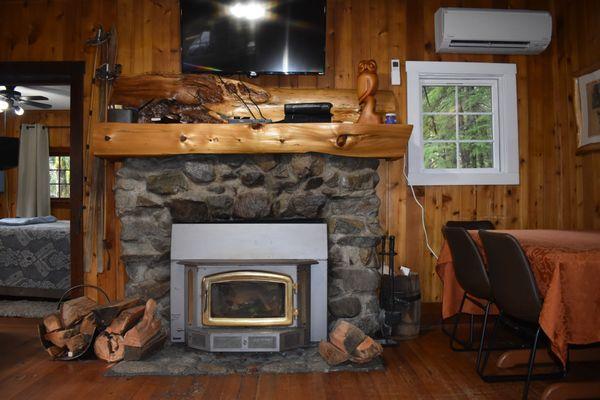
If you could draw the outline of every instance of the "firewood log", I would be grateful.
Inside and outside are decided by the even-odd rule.
[[[348,360],[350,356],[342,350],[338,348],[329,342],[323,340],[319,344],[319,353],[328,364],[332,366],[340,364]]]
[[[52,342],[56,346],[60,348],[66,347],[66,340],[71,337],[76,335],[80,332],[78,328],[72,328],[74,329],[69,329],[51,332],[44,335],[45,340]]]
[[[80,328],[80,332],[85,335],[92,336],[94,332],[97,327],[97,324],[95,315],[92,311],[91,313],[87,314],[82,320]]]
[[[62,355],[65,351],[65,349],[55,346],[51,346],[47,348],[46,349],[47,353],[54,359]]]
[[[149,299],[146,304],[144,314],[142,320],[125,334],[125,345],[137,347],[141,347],[156,335],[161,330],[161,323],[156,317],[156,310],[157,306],[155,300]]]
[[[80,333],[65,340],[66,347],[68,348],[70,358],[77,355],[86,348],[88,344],[92,337],[86,337],[84,334]]]
[[[133,298],[127,298],[123,300],[99,306],[93,310],[97,321],[100,326],[105,327],[111,324],[114,319],[124,310],[144,303],[142,301],[138,296]]]
[[[52,314],[48,315],[43,319],[43,323],[47,333],[53,332],[62,329],[62,325],[59,313],[57,312]]]
[[[382,345],[371,338],[372,337],[367,336],[356,348],[352,353],[350,360],[356,363],[365,363],[369,362],[381,354],[383,350]]]
[[[98,358],[111,363],[119,361],[123,359],[125,349],[123,342],[124,341],[123,336],[111,334],[104,332],[97,336],[94,345],[94,352]]]
[[[141,305],[135,307],[129,308],[121,312],[118,317],[114,319],[110,325],[106,329],[107,333],[119,334],[123,334],[132,327],[140,321],[144,314],[145,310],[145,305]]]
[[[142,347],[138,347],[130,346],[125,345],[124,360],[128,361],[132,361],[139,360],[160,349],[163,345],[166,339],[166,335],[160,332],[152,338],[146,343]]]
[[[95,302],[87,297],[83,296],[83,297],[76,298],[65,302],[61,305],[61,314],[62,324],[64,328],[69,328],[73,325],[78,322],[86,315],[99,305]]]
[[[357,347],[364,341],[367,336],[357,327],[346,321],[338,320],[329,335],[330,342],[338,348],[348,354],[352,354]]]

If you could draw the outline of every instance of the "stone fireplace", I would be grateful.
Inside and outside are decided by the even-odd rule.
[[[167,327],[170,314],[169,290],[170,286],[171,235],[173,223],[191,223],[252,220],[278,220],[321,219],[327,223],[328,233],[327,238],[328,256],[327,283],[328,323],[341,318],[351,321],[369,334],[379,329],[379,305],[377,291],[379,284],[378,264],[375,247],[382,233],[378,220],[379,202],[375,190],[378,180],[376,159],[350,158],[316,154],[296,155],[222,155],[216,156],[186,155],[164,158],[126,158],[117,173],[115,187],[116,210],[121,222],[121,252],[128,276],[127,294],[156,298]]]

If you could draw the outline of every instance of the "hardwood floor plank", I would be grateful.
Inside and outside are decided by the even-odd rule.
[[[475,353],[458,353],[450,351],[447,337],[438,330],[424,332],[418,339],[400,342],[398,346],[384,349],[385,370],[365,373],[344,372],[338,373],[279,374],[210,376],[176,376],[104,377],[110,365],[96,360],[69,362],[51,361],[39,346],[35,329],[36,320],[0,318],[0,399],[76,399],[81,398],[97,400],[114,399],[134,400],[159,399],[261,400],[278,399],[288,400],[371,399],[483,399],[506,400],[520,398],[522,387],[521,382],[488,384],[482,381],[474,371]],[[569,380],[597,375],[600,364],[578,364]],[[550,382],[532,382],[529,398],[538,398]]]

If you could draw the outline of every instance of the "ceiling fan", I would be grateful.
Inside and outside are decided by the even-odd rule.
[[[50,100],[44,96],[22,96],[21,92],[15,90],[15,86],[9,86],[7,85],[4,90],[0,90],[0,113],[11,108],[16,115],[23,115],[24,113],[23,105],[26,105],[42,109],[47,109],[52,108],[52,105],[39,102],[40,101],[45,101]]]

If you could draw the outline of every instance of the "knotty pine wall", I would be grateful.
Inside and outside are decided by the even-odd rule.
[[[406,85],[389,87],[389,59],[497,62],[514,62],[518,68],[519,125],[521,168],[521,184],[517,186],[440,186],[415,188],[417,196],[426,207],[426,222],[433,248],[439,250],[442,240],[440,228],[447,219],[490,219],[502,228],[571,228],[600,229],[600,153],[576,156],[576,129],[572,105],[573,73],[600,62],[600,2],[592,0],[579,1],[557,0],[328,0],[327,71],[324,76],[261,77],[253,82],[267,86],[345,88],[354,88],[358,61],[365,58],[374,58],[380,66],[380,88],[393,90],[397,97],[399,121],[406,121]],[[93,1],[63,0],[7,0],[0,5],[4,21],[0,28],[0,60],[86,60],[90,66],[93,54],[84,50],[83,42],[92,35],[94,26],[101,23],[106,27],[115,24],[119,33],[119,60],[125,73],[158,72],[179,72],[179,28],[177,0],[99,0]],[[539,56],[441,55],[435,54],[433,13],[441,6],[512,8],[550,10],[554,17],[554,36],[549,49]],[[379,192],[382,199],[381,220],[386,230],[398,237],[399,253],[397,261],[420,272],[424,301],[439,301],[441,286],[434,272],[435,261],[425,250],[420,220],[420,212],[402,178],[402,160],[382,163]],[[100,283],[112,293],[121,294],[123,289],[114,287],[121,280],[86,274],[86,281]],[[87,82],[85,93],[88,102],[90,90]]]

